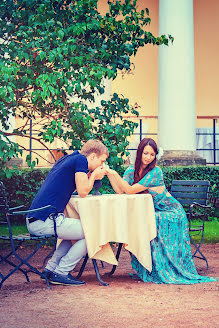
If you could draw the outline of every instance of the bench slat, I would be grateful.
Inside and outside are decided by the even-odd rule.
[[[191,186],[186,186],[172,185],[171,187],[171,191],[184,191],[199,192],[207,192],[209,188],[208,186],[199,186],[195,187],[193,186],[189,187]]]
[[[210,182],[209,181],[195,180],[173,180],[172,183],[172,185],[186,185],[184,186],[189,185],[202,185],[202,186],[204,185],[209,186],[210,184]]]
[[[204,193],[195,193],[183,192],[185,193],[181,192],[171,192],[172,195],[177,198],[179,197],[180,198],[187,198],[191,199],[189,198],[196,199],[203,199],[207,200],[206,194]]]
[[[200,204],[202,205],[206,205],[206,200],[201,199],[196,201],[195,199],[181,199],[177,198],[178,201],[183,205],[190,205],[194,203],[195,201]]]

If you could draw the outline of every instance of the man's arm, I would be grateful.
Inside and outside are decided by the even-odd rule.
[[[86,173],[82,172],[77,172],[75,175],[76,188],[79,196],[83,198],[83,197],[87,196],[92,189],[94,184],[95,180],[101,180],[104,176],[106,172],[106,170],[100,167],[99,167],[93,171],[88,178],[88,176]]]

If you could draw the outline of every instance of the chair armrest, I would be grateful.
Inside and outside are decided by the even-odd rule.
[[[17,209],[24,207],[24,205],[21,205],[16,207],[10,208],[9,207],[9,211]]]
[[[190,208],[194,209],[192,208],[195,206],[205,209],[211,209],[212,207],[208,205],[204,205],[194,202],[191,206],[190,204]]]
[[[54,209],[56,214],[58,213],[57,209],[53,206],[49,205],[35,209],[31,210],[19,211],[13,211],[8,213],[11,215],[20,215],[34,213],[47,209],[52,208],[50,209]]]
[[[58,213],[57,209],[54,206],[50,205],[46,205],[48,206],[41,207],[36,209],[23,211],[16,211],[8,212],[9,215],[20,215],[29,214],[35,213],[49,208],[54,210],[54,213],[50,213],[53,214],[55,213],[56,216],[52,217],[53,221],[54,227],[55,238],[57,238],[56,221],[56,217]],[[9,218],[9,216],[8,217],[9,230],[10,234],[12,234],[11,230],[11,226]]]
[[[189,210],[190,210],[189,213],[189,218],[190,220],[192,216],[196,216],[198,214],[200,216],[205,216],[206,212],[206,210],[210,210],[211,208],[211,206],[199,204],[199,203],[194,202],[194,203],[190,205]],[[196,212],[195,214],[195,207],[197,207],[201,209],[204,209],[204,213],[198,213]]]
[[[211,208],[211,206],[199,204],[200,203],[193,202],[195,203],[191,204],[189,209],[190,209],[188,218],[189,220],[189,230],[191,227],[191,219],[196,217],[200,217],[198,218],[202,219],[203,223],[203,225],[206,219],[206,213],[207,215],[206,210],[212,209]],[[204,213],[200,213],[196,210],[195,212],[195,207],[199,207],[197,208],[202,209],[204,210]]]

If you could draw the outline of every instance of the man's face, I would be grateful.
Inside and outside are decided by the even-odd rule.
[[[97,154],[93,153],[89,156],[88,161],[88,169],[92,171],[93,171],[98,167],[103,166],[103,164],[106,160],[108,156],[106,155],[108,154],[103,154],[99,156]]]

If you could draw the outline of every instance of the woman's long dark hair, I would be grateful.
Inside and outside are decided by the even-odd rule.
[[[148,145],[152,147],[156,155],[157,155],[158,151],[157,145],[155,141],[153,139],[149,138],[143,138],[140,143],[137,150],[136,158],[135,163],[134,180],[134,184],[141,180],[145,175],[155,167],[157,160],[155,155],[155,157],[153,161],[148,165],[146,167],[143,171],[141,175],[141,177],[139,174],[142,161],[142,154],[145,147],[146,146]]]

